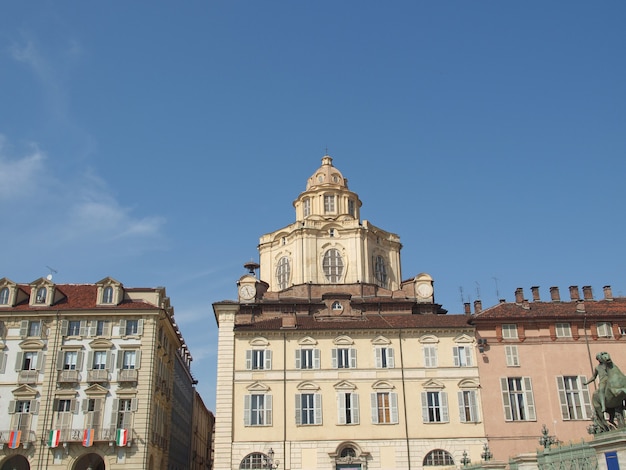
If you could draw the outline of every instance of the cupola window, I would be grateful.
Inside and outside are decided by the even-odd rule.
[[[303,200],[303,214],[305,218],[311,214],[311,200],[308,198],[307,198]]]
[[[290,268],[289,259],[286,257],[281,257],[278,263],[276,271],[276,276],[279,289],[282,290],[286,289],[288,286],[290,275]]]
[[[327,280],[333,283],[339,282],[342,276],[343,272],[343,268],[344,264],[340,252],[336,249],[330,249],[324,254],[323,263],[323,269],[325,276]]]
[[[375,276],[377,284],[382,287],[387,287],[387,282],[388,277],[387,275],[385,262],[383,256],[376,256],[374,270],[375,268]]]
[[[335,211],[335,196],[333,195],[325,195],[324,198],[324,207],[325,213],[334,213]]]
[[[353,217],[355,217],[355,204],[354,200],[350,199],[348,201],[348,214]]]

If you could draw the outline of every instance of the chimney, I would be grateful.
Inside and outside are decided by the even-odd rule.
[[[583,294],[584,300],[593,300],[592,286],[584,286],[582,287],[583,291]]]
[[[524,299],[522,303],[522,305],[523,309],[528,310],[530,310],[530,307],[528,299]]]
[[[524,298],[523,288],[517,288],[515,291],[515,302],[516,304],[520,304],[523,302]]]
[[[580,294],[579,293],[578,286],[570,286],[569,288],[570,294],[570,298],[572,301],[581,299],[580,298]]]
[[[482,301],[480,300],[475,300],[474,303],[474,313],[476,314],[481,312],[482,310]]]
[[[506,299],[502,298],[500,300],[499,298],[499,303],[503,304],[506,303]]]
[[[612,301],[613,299],[612,291],[611,286],[608,285],[603,287],[604,293],[604,299],[607,300]]]
[[[576,311],[578,313],[585,313],[585,304],[584,300],[579,300],[581,299],[577,300]]]
[[[283,316],[282,317],[282,323],[281,328],[284,329],[291,329],[296,328],[296,316],[294,315],[288,314]]]
[[[470,315],[471,313],[471,307],[469,302],[465,302],[467,303],[464,303],[464,312],[466,315]]]
[[[550,287],[551,300],[554,302],[560,302],[560,298],[559,289],[557,286],[552,286],[554,287]]]
[[[535,302],[540,301],[539,287],[537,286],[532,286],[531,289],[533,300]]]

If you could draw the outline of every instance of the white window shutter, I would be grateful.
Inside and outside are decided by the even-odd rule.
[[[378,411],[377,394],[376,392],[372,392],[370,396],[371,398],[371,411],[372,423],[377,424],[378,424]]]
[[[38,414],[39,410],[39,402],[36,400],[30,400],[30,413],[34,415]]]
[[[320,350],[316,348],[316,349],[313,350],[313,368],[316,369],[320,369]]]
[[[61,323],[61,332],[62,336],[64,336],[68,335],[68,321],[66,320],[62,320]]]
[[[252,370],[252,350],[246,350],[246,370]]]
[[[94,352],[92,351],[88,351],[87,357],[88,361],[87,359],[88,364],[87,365],[87,369],[90,370],[94,368],[93,366],[94,366],[93,360]]]
[[[116,368],[118,369],[122,369],[123,367],[124,351],[120,351],[117,355],[117,361]]]
[[[465,400],[464,391],[458,391],[457,394],[458,398],[459,412],[460,422],[463,422],[461,423],[467,422],[465,410]]]
[[[106,320],[105,322],[104,320],[103,336],[108,337],[112,336],[111,335],[111,322],[108,320]]]
[[[71,411],[73,414],[77,414],[78,412],[78,400],[76,399],[72,399],[70,403],[71,403]]]
[[[0,353],[0,374],[4,374],[5,373],[8,356],[8,354],[6,353]]]
[[[40,371],[42,368],[45,357],[45,356],[42,351],[38,351],[40,352],[37,352],[36,361],[36,365],[35,370]]]
[[[390,348],[387,348],[387,367],[390,368],[395,368],[395,361],[394,354],[394,350],[392,347],[388,347]]]
[[[581,385],[582,394],[585,412],[585,417],[588,419],[592,419],[594,415],[594,411],[591,405],[590,395],[588,387],[585,383],[587,380],[585,376],[579,376],[578,379]]]
[[[63,351],[59,351],[57,354],[56,368],[58,371],[63,370],[64,362],[64,358],[65,352]]]
[[[466,365],[470,367],[473,366],[473,360],[472,351],[470,347],[465,347],[466,359]]]
[[[354,348],[350,348],[349,350],[349,354],[350,368],[356,368],[357,366],[357,350]]]
[[[80,336],[85,337],[87,336],[88,332],[88,322],[85,320],[81,320],[80,323],[80,333],[79,331]]]
[[[110,371],[113,363],[114,361],[114,356],[111,351],[107,351],[106,354],[106,364],[105,366],[106,370]]]
[[[126,333],[126,320],[124,319],[120,319],[119,326],[119,336],[124,336]]]
[[[139,369],[141,364],[141,350],[137,350],[135,353],[135,369]]]
[[[302,416],[301,401],[301,394],[296,394],[295,397],[295,417],[296,425],[301,425],[302,423],[302,419],[301,414]]]
[[[523,379],[525,394],[524,394],[526,399],[528,412],[528,420],[532,421],[536,420],[536,415],[532,388],[531,377],[524,377]]]
[[[391,423],[399,423],[398,402],[397,397],[397,393],[393,392],[389,393],[391,412]]]
[[[19,334],[21,338],[22,338],[26,337],[28,333],[28,329],[29,321],[27,320],[22,320],[20,323],[20,330]]]
[[[421,394],[422,408],[423,422],[426,423],[430,422],[428,406],[428,392],[422,391]]]
[[[505,418],[506,421],[512,421],[512,412],[508,387],[508,382],[507,378],[501,378],[501,389]]]
[[[295,368],[297,369],[301,369],[301,359],[302,351],[303,350],[299,349],[295,351]]]
[[[19,351],[17,354],[15,367],[15,371],[19,371],[18,372],[22,370],[24,359],[24,353],[23,351]]]
[[[244,398],[244,426],[250,426],[251,420],[251,395],[245,395]]]
[[[89,323],[89,336],[91,337],[96,336],[97,328],[97,321],[95,320],[91,320]]]
[[[359,402],[359,395],[355,393],[351,393],[351,397],[352,411],[351,409],[352,420],[354,424],[359,424],[360,422],[360,416],[359,409],[360,411]]]
[[[337,357],[338,353],[337,348],[333,348],[332,351],[332,368],[338,368],[338,362]]]
[[[143,319],[139,319],[137,323],[138,323],[137,332],[137,333],[139,336],[143,335],[144,320]]]
[[[557,383],[557,387],[561,409],[562,417],[563,420],[569,420],[570,418],[565,389],[564,379],[563,376],[557,376],[556,379]]]
[[[264,396],[265,417],[264,423],[269,426],[273,425],[272,424],[272,395],[268,394]]]
[[[264,353],[264,369],[269,370],[273,369],[272,368],[272,351],[270,350],[265,350]]]
[[[322,395],[318,393],[317,392],[314,396],[315,421],[315,424],[322,424]]]
[[[453,347],[453,351],[454,365],[455,367],[459,367],[460,366],[459,347],[455,347],[457,346]]]
[[[478,407],[477,392],[475,391],[470,391],[469,395],[470,403],[470,417],[472,422],[478,422],[479,420]]]
[[[138,399],[134,398],[132,399],[131,400],[131,410],[129,411],[136,412],[138,408]]]
[[[16,400],[13,400],[9,401],[9,406],[8,413],[10,414],[14,414],[16,411],[16,404],[17,404]]]
[[[441,408],[441,414],[442,422],[449,422],[448,401],[447,396],[447,392],[440,392]]]
[[[346,424],[346,406],[345,399],[346,395],[343,391],[337,394],[338,423],[339,424]]]
[[[375,356],[375,367],[378,368],[382,368],[382,348],[378,347],[376,347],[374,348]]]

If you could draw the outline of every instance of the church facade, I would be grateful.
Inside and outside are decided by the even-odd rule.
[[[259,238],[259,264],[247,263],[248,272],[238,280],[238,299],[212,304],[219,331],[214,460],[215,469],[263,468],[304,469],[404,469],[437,466],[460,466],[464,459],[479,461],[485,440],[485,434],[475,337],[466,315],[449,315],[435,300],[434,280],[425,272],[404,279],[401,272],[400,237],[359,218],[362,202],[329,156],[325,154],[320,166],[306,182],[306,189],[294,200],[295,222]]]

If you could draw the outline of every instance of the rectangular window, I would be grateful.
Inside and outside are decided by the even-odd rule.
[[[271,350],[246,350],[246,370],[271,370]]]
[[[13,415],[11,422],[11,430],[19,430],[25,433],[30,430],[31,418],[31,414],[37,413],[37,403],[33,400],[19,400],[10,403],[9,409],[9,413]]]
[[[502,337],[505,339],[517,339],[518,337],[517,325],[515,324],[503,324],[502,327]]]
[[[472,361],[471,348],[468,346],[453,346],[454,365],[457,367],[468,367],[472,366]]]
[[[437,351],[437,347],[433,345],[425,345],[423,347],[424,363],[424,367],[430,368],[434,368],[438,366]]]
[[[307,393],[302,394],[296,394],[296,425],[318,425],[322,424],[321,403],[321,394]]]
[[[517,367],[520,365],[517,346],[513,345],[505,345],[506,365],[509,367]]]
[[[27,351],[23,353],[22,371],[23,370],[37,370],[37,360],[38,352]]]
[[[64,353],[63,364],[63,370],[75,370],[77,369],[78,357],[78,352],[76,351],[67,351]]]
[[[124,351],[123,356],[122,369],[130,370],[131,369],[135,369],[136,367],[136,360],[137,352],[135,351]]]
[[[395,368],[394,352],[393,348],[387,347],[375,347],[375,364],[376,368]]]
[[[397,394],[392,392],[375,392],[371,394],[372,422],[375,424],[394,424],[398,423]]]
[[[348,214],[353,217],[355,217],[355,204],[354,200],[350,199],[348,201]]]
[[[536,419],[533,393],[532,390],[531,377],[505,377],[501,379],[501,387],[505,416],[506,421],[535,421]]]
[[[612,326],[611,322],[600,322],[598,323],[597,324],[597,331],[598,337],[609,338],[613,337],[612,332]]]
[[[335,212],[335,196],[333,195],[325,195],[324,198],[324,207],[325,213],[331,213]]]
[[[73,320],[69,320],[68,323],[67,336],[79,336],[80,334],[80,321]]]
[[[107,352],[105,351],[94,351],[93,354],[93,360],[92,369],[97,370],[102,370],[107,369]]]
[[[479,422],[478,413],[478,409],[476,391],[471,390],[458,391],[459,412],[460,416],[460,422]]]
[[[332,364],[333,368],[356,368],[356,349],[350,348],[336,348],[332,350]]]
[[[139,321],[135,319],[136,320],[126,320],[125,333],[126,336],[135,335],[137,335],[139,330],[138,328],[139,326]]]
[[[296,351],[296,369],[320,369],[320,349],[301,349]]]
[[[97,322],[96,320],[95,331],[95,336],[108,336],[110,331],[109,321],[99,320]]]
[[[448,422],[449,420],[447,392],[434,391],[430,392],[426,391],[422,393],[422,402],[423,420],[425,423]]]
[[[590,395],[587,385],[584,385],[587,379],[583,376],[557,376],[557,386],[561,408],[562,416],[563,420],[582,420],[591,419],[593,416],[591,408]]]
[[[41,336],[41,322],[39,321],[30,321],[28,324],[28,336],[33,337],[37,337]]]
[[[244,426],[268,426],[272,425],[272,395],[262,394],[253,394],[244,396]]]
[[[132,427],[132,419],[133,413],[136,409],[136,403],[135,399],[119,399],[118,409],[117,426],[118,429],[128,429]]]
[[[358,394],[349,392],[339,392],[337,396],[338,404],[338,424],[359,424],[359,400]]]
[[[570,323],[556,323],[555,327],[556,331],[556,337],[559,338],[571,338],[572,336]]]

